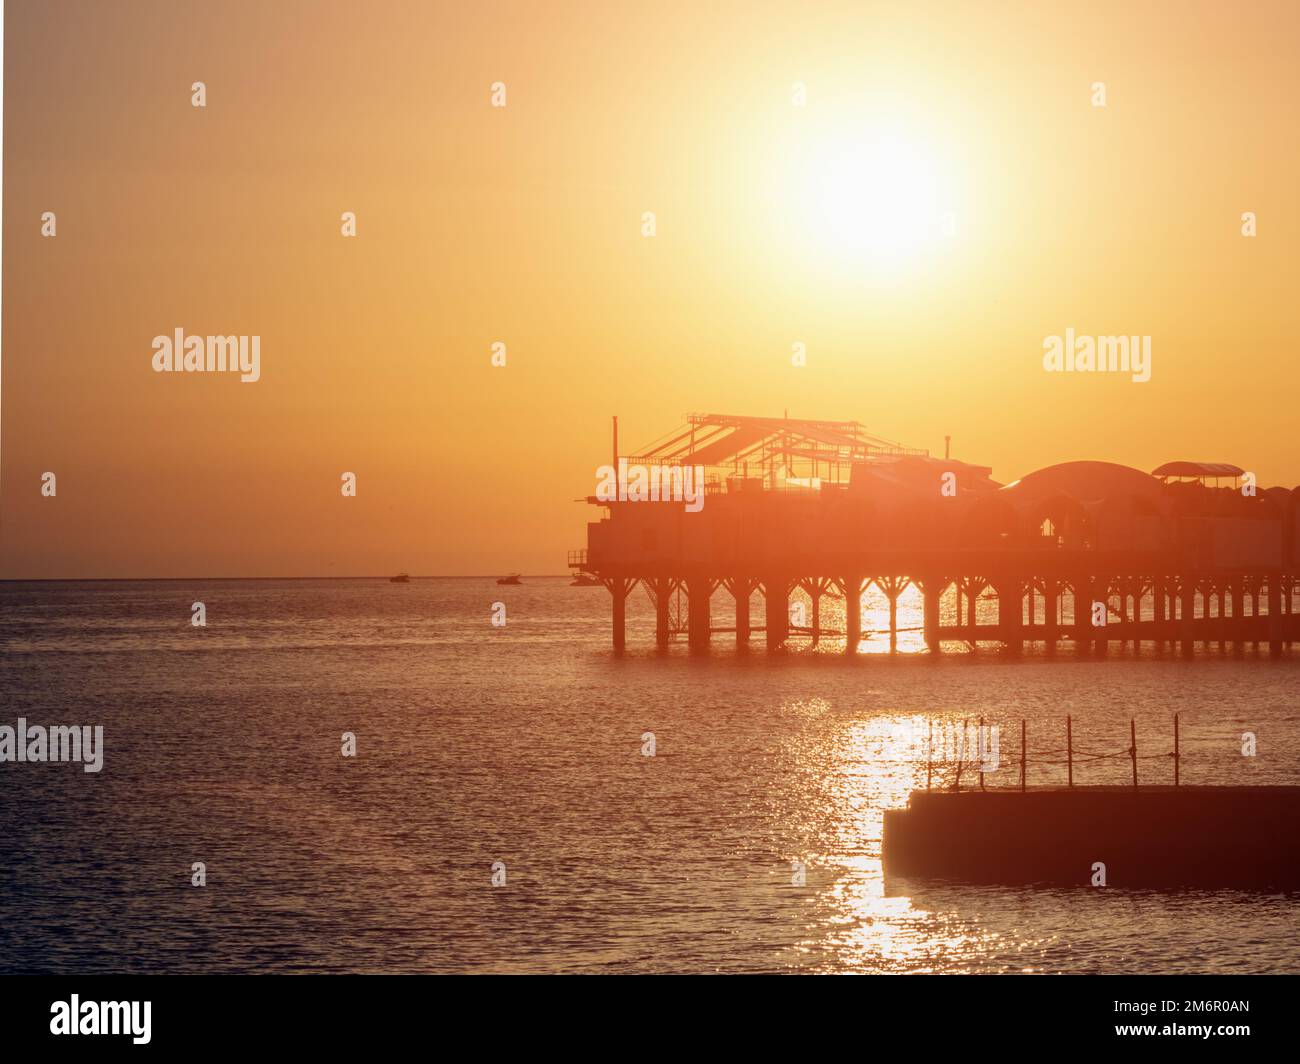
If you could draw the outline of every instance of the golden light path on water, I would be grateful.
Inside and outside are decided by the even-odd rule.
[[[933,720],[920,714],[878,716],[866,721],[846,721],[822,755],[830,770],[811,774],[821,788],[820,800],[813,805],[824,810],[824,824],[808,826],[824,843],[818,852],[791,856],[791,866],[800,861],[806,868],[807,884],[817,890],[815,909],[806,937],[792,948],[794,953],[824,956],[827,971],[955,971],[996,950],[1008,948],[998,933],[980,928],[972,919],[931,907],[906,892],[908,883],[887,881],[882,869],[881,846],[884,809],[906,807],[910,792],[926,787],[925,751]],[[832,715],[831,705],[820,698],[789,703],[782,709],[793,714],[822,717]]]
[[[834,953],[828,971],[951,971],[1006,946],[997,932],[983,929],[971,919],[926,906],[923,900],[887,886],[882,867],[881,850],[884,809],[906,807],[910,793],[926,786],[926,767],[918,753],[932,737],[933,718],[913,713],[844,721],[829,754],[830,765],[818,778],[833,833],[823,851],[801,857],[807,866],[830,871],[828,884],[818,896],[816,923],[805,941],[794,946],[794,952]],[[887,597],[874,583],[861,594],[862,636],[858,654],[890,654],[890,611]],[[926,653],[920,590],[910,584],[897,599],[895,645],[898,654]],[[820,625],[844,632],[844,598],[829,595],[821,601]],[[987,593],[976,600],[980,623],[996,622],[997,600]],[[816,699],[786,707],[794,712],[830,715],[830,705]],[[957,623],[958,604],[952,591],[942,599],[943,624]],[[843,653],[843,639],[829,638],[819,650],[837,655]],[[940,724],[959,729],[969,722],[956,713]],[[811,618],[811,600],[800,591],[791,600],[803,603],[806,617]],[[945,645],[945,653],[970,653],[966,643]],[[1029,963],[1019,970],[1034,971]]]

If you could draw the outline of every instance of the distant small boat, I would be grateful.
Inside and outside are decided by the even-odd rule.
[[[580,587],[597,586],[601,586],[601,582],[598,578],[588,574],[576,574],[569,586]]]
[[[390,578],[390,583],[409,583],[411,579],[410,575],[404,571]]]
[[[517,573],[513,573],[497,579],[496,582],[499,585],[519,585],[522,583],[521,578],[521,574]]]

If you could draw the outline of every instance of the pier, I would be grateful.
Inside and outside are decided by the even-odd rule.
[[[1256,487],[1240,466],[1177,459],[1149,472],[1098,460],[1068,462],[1029,473],[1007,485],[991,480],[992,468],[940,457],[868,434],[859,423],[706,414],[689,416],[686,426],[629,456],[619,453],[615,421],[612,469],[677,466],[703,472],[705,502],[693,513],[680,501],[633,498],[621,484],[618,498],[586,497],[604,513],[588,526],[586,547],[569,553],[569,568],[598,578],[611,594],[613,647],[625,649],[627,600],[639,584],[655,608],[655,643],[663,649],[683,633],[692,650],[706,651],[715,635],[731,635],[742,650],[759,634],[769,651],[780,652],[797,639],[843,638],[846,653],[856,653],[863,637],[861,596],[873,586],[888,600],[890,650],[897,651],[899,597],[909,590],[920,597],[925,647],[937,657],[946,642],[995,645],[1012,657],[1034,642],[1051,653],[1064,643],[1077,655],[1105,655],[1111,644],[1151,645],[1189,655],[1209,645],[1262,646],[1275,658],[1300,637],[1298,591],[1300,489]],[[822,626],[823,602],[843,600],[843,629]],[[807,623],[791,623],[791,598],[807,599]],[[981,621],[976,608],[981,599],[997,601],[996,621]],[[715,623],[715,593],[731,605]],[[750,606],[755,593],[764,599],[759,617]]]

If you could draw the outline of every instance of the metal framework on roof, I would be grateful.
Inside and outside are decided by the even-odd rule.
[[[928,450],[910,448],[867,432],[859,422],[710,414],[687,414],[686,425],[652,443],[628,459],[631,463],[728,467],[736,474],[747,476],[774,476],[779,470],[817,477],[823,473],[834,481],[855,462],[898,456],[928,456]]]

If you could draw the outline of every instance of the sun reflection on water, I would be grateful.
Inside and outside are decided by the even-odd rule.
[[[868,720],[845,721],[828,756],[834,768],[817,777],[822,791],[816,804],[827,811],[819,852],[803,856],[809,868],[808,886],[818,890],[803,938],[795,952],[825,955],[826,970],[870,972],[957,970],[1001,946],[1003,937],[954,912],[931,907],[908,891],[908,882],[886,882],[881,861],[883,810],[906,806],[911,791],[925,786],[925,763],[917,757],[929,733],[931,719],[921,714],[875,716]],[[823,702],[800,703],[796,711],[826,713],[833,711]]]

